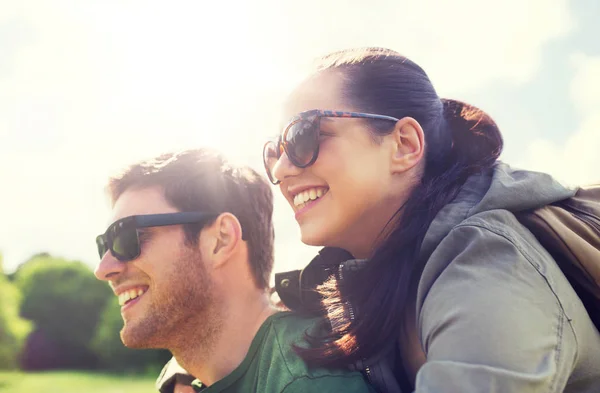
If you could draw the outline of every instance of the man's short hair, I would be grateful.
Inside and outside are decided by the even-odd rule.
[[[254,170],[248,167],[234,167],[219,153],[209,149],[194,149],[173,153],[163,154],[153,159],[141,161],[126,168],[124,172],[110,179],[107,189],[113,205],[126,190],[158,186],[163,189],[166,200],[180,211],[230,212],[236,216],[241,224],[244,237],[248,245],[250,265],[257,287],[268,289],[274,258],[274,232],[272,223],[273,203],[273,194],[269,183]],[[196,245],[201,228],[196,224],[184,224],[187,245]]]

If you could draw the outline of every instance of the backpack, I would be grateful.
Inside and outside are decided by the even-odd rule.
[[[552,256],[582,301],[589,315],[596,327],[600,330],[600,184],[588,187],[580,188],[573,197],[530,211],[523,212],[516,214],[518,220],[531,231],[540,243]]]
[[[600,184],[587,187],[579,188],[573,197],[531,210],[514,213],[519,222],[529,230],[554,259],[580,298],[596,328],[600,331]],[[344,250],[325,247],[303,270],[275,274],[275,289],[284,305],[293,310],[300,310],[315,313],[323,313],[315,288],[333,274],[338,281],[362,268],[363,261],[351,260],[352,256]],[[350,365],[350,369],[359,370],[378,391],[384,393],[402,393],[402,376],[395,375],[397,355],[395,343],[381,353]],[[350,304],[348,314],[350,318],[360,318],[360,310],[354,310]]]

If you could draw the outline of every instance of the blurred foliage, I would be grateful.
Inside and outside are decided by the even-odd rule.
[[[19,308],[21,300],[21,296],[19,291],[6,277],[3,270],[3,261],[2,254],[0,254],[0,369],[13,369],[17,367],[19,362],[19,355],[23,347],[25,340],[31,329],[31,324],[27,321],[19,317]]]
[[[30,320],[35,324],[36,330],[28,338],[22,358],[22,364],[25,369],[76,368],[90,368],[96,366],[96,357],[91,348],[90,344],[99,321],[101,313],[112,293],[106,284],[97,280],[87,266],[80,262],[69,261],[44,254],[38,254],[20,267],[14,278],[15,285],[20,289],[23,297],[21,307],[21,316]]]

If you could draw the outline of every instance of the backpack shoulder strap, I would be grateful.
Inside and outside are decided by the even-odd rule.
[[[590,187],[580,188],[573,197],[530,211],[517,214],[518,220],[533,233],[544,248],[550,253],[581,298],[595,323],[600,329],[600,185],[595,185]]]

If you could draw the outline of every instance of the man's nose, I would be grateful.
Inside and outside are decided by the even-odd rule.
[[[105,281],[111,280],[115,277],[122,273],[125,268],[126,263],[120,261],[113,256],[110,250],[104,254],[101,260],[96,267],[95,272],[94,272],[97,279]]]

